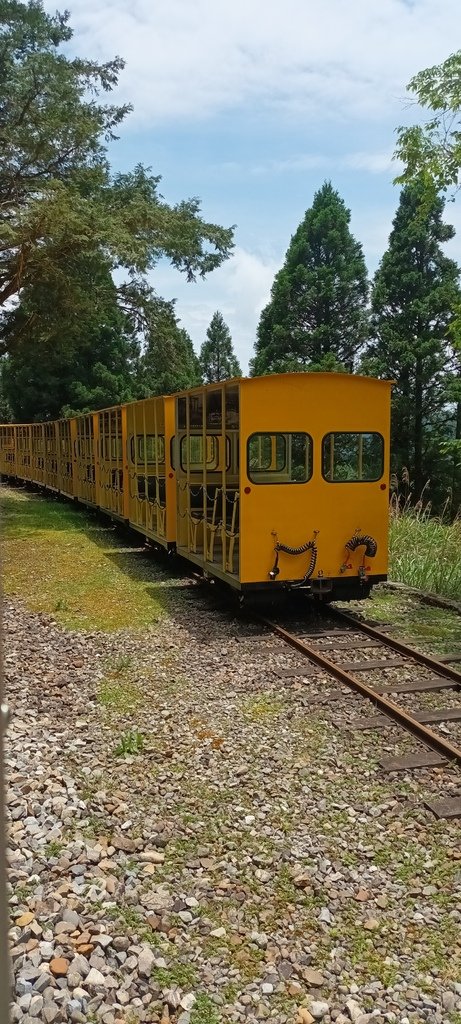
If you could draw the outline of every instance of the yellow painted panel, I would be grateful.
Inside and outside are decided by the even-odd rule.
[[[314,538],[319,552],[314,577],[356,577],[363,562],[372,575],[387,573],[390,398],[391,385],[386,382],[340,374],[290,374],[243,381],[241,385],[240,452],[241,480],[241,583],[269,582],[269,573],[274,563],[274,546],[277,541],[295,548]],[[313,439],[313,473],[308,483],[253,483],[247,475],[247,440],[254,432],[308,432]],[[321,461],[323,436],[331,432],[378,432],[384,436],[384,466],[381,478],[377,482],[330,483],[323,479]],[[278,581],[302,579],[309,562],[309,552],[295,556],[280,553]],[[344,547],[356,531],[373,536],[378,547],[376,557],[363,560],[363,547],[351,554]]]

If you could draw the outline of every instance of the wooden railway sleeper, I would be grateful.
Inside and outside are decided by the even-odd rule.
[[[427,746],[441,754],[449,760],[461,764],[461,749],[435,733],[423,723],[416,720],[411,714],[388,698],[357,678],[350,672],[344,670],[340,664],[331,661],[316,649],[307,644],[298,637],[277,624],[259,615],[258,620],[296,649],[307,655],[312,662],[325,670],[339,680],[371,700],[376,707],[413,733]],[[409,660],[412,652],[406,650]],[[399,649],[405,649],[402,643]],[[456,673],[459,679],[460,674]]]

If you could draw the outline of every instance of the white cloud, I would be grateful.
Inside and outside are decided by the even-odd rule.
[[[325,171],[340,170],[362,170],[374,174],[391,172],[393,178],[399,173],[400,163],[393,160],[392,150],[383,151],[358,151],[335,156],[318,153],[303,153],[287,157],[283,159],[270,159],[249,167],[235,162],[220,165],[219,170],[233,175],[237,173],[243,174],[262,175],[293,173],[318,169]]]
[[[178,277],[177,273],[164,265],[157,268],[152,282],[160,294],[177,296],[177,312],[182,324],[189,331],[197,351],[205,337],[207,328],[214,312],[219,309],[230,329],[236,353],[245,373],[252,354],[260,312],[269,299],[274,276],[280,266],[280,262],[237,246],[231,259],[204,281],[191,285]]]
[[[379,173],[392,172],[393,178],[400,172],[400,162],[393,161],[392,150],[372,152],[360,151],[355,153],[347,154],[338,161],[342,167],[357,170],[363,170],[372,173]]]
[[[453,50],[453,42],[459,39],[459,0],[422,0],[411,6],[403,0],[284,0],[284,4],[262,0],[154,0],[76,0],[70,16],[78,52],[105,59],[119,52],[128,62],[120,84],[123,95],[135,103],[135,118],[152,123],[178,118],[190,120],[203,119],[227,109],[239,109],[255,101],[261,109],[272,109],[279,118],[291,113],[306,116],[338,117],[365,116],[387,113],[390,107],[401,111],[405,86],[410,76],[423,67],[444,59]],[[46,7],[54,12],[56,0],[46,0]]]

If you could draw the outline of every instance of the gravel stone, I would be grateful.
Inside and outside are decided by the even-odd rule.
[[[147,947],[143,947],[138,957],[138,971],[141,977],[149,978],[152,972],[156,959],[155,955],[150,948],[146,946]]]
[[[452,796],[461,791],[461,773],[454,765],[395,778],[376,774],[376,758],[408,752],[416,744],[394,726],[373,734],[340,728],[367,713],[360,697],[321,673],[303,678],[282,672],[304,664],[300,655],[256,625],[196,591],[187,579],[172,575],[141,551],[120,553],[123,561],[169,597],[164,617],[149,626],[117,634],[65,632],[50,615],[28,612],[23,603],[5,598],[5,666],[12,716],[7,735],[9,862],[12,961],[15,974],[13,1024],[84,1024],[89,1019],[99,1024],[191,1022],[195,990],[206,993],[218,1018],[230,1024],[295,1024],[406,1024],[441,1024],[461,1011],[461,979],[453,981],[453,950],[460,924],[461,886],[458,822],[434,822],[423,802],[428,796]],[[144,750],[137,755],[113,756],[121,737],[136,728],[144,735]],[[101,688],[110,685],[122,703],[116,713],[100,703]],[[316,620],[315,613],[303,607],[302,624]],[[406,670],[388,670],[388,678],[404,679]],[[432,695],[423,707],[443,706]],[[440,905],[441,877],[447,899]],[[110,530],[110,546],[120,543]]]
[[[322,1020],[329,1012],[330,1008],[328,1003],[324,1001],[317,1000],[311,1002],[309,1009],[311,1014],[315,1020]]]

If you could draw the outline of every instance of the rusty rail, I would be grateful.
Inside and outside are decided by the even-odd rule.
[[[415,735],[418,739],[450,760],[461,764],[461,750],[417,720],[408,712],[366,684],[312,647],[303,640],[276,623],[259,615],[258,620],[295,649],[308,656],[310,660],[340,681],[372,701],[377,708]],[[443,664],[406,646],[399,641],[394,641],[373,628],[356,621],[346,614],[335,610],[333,615],[352,625],[357,632],[365,632],[385,645],[401,652],[410,659],[432,668],[438,673],[452,679],[461,686],[461,673],[448,668]]]

